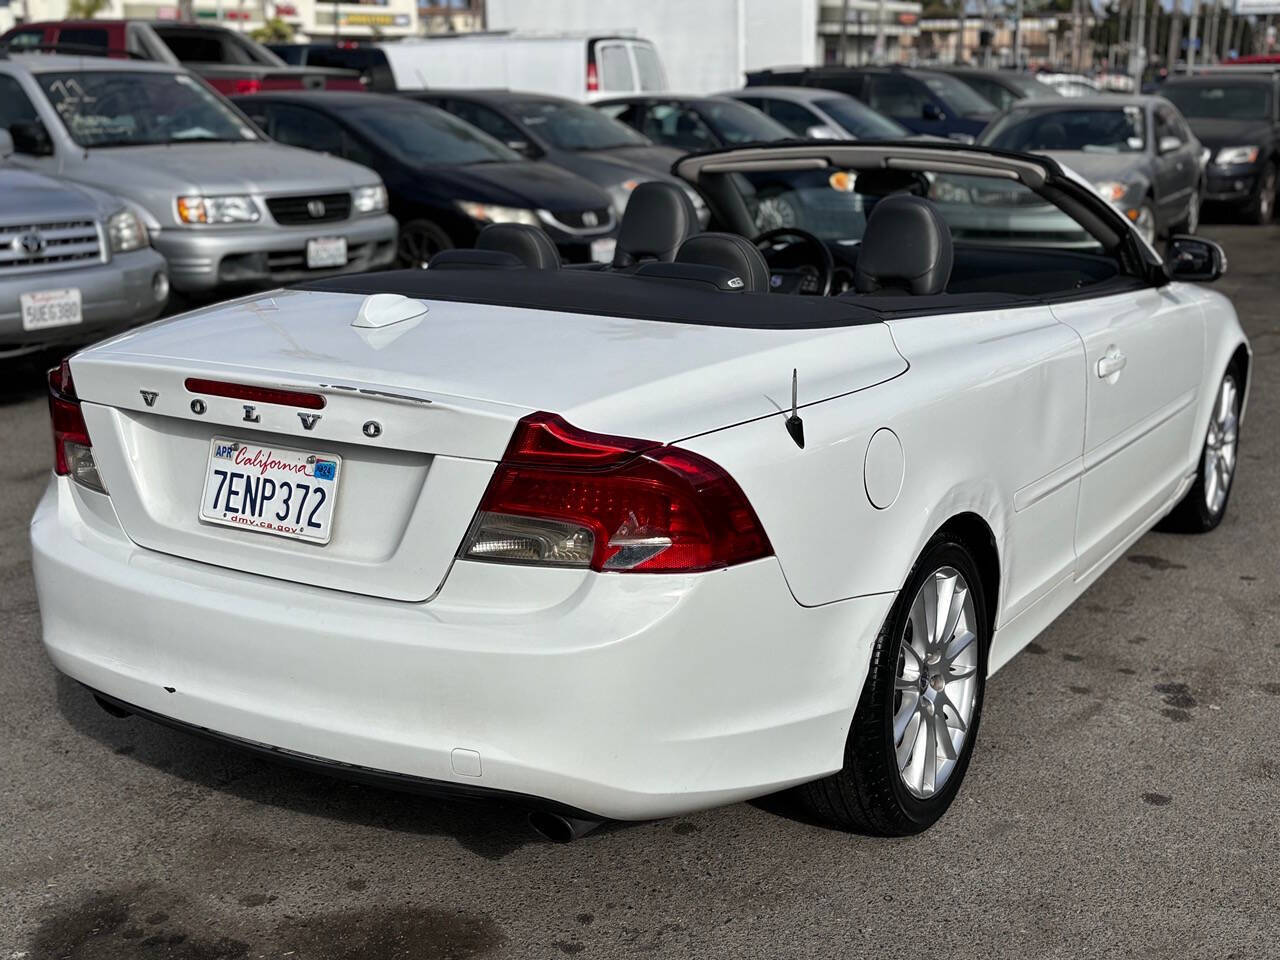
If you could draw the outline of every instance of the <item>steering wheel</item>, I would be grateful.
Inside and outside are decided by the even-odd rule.
[[[752,241],[763,253],[770,272],[770,292],[825,296],[830,295],[835,267],[830,250],[817,236],[807,231],[793,227],[779,227],[761,233]]]

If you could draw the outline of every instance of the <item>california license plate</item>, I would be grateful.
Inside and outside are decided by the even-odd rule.
[[[82,323],[82,302],[80,289],[75,288],[62,289],[21,294],[19,300],[24,331],[33,331]]]
[[[313,238],[307,241],[306,253],[307,267],[313,269],[345,266],[347,261],[347,245],[345,237]]]
[[[264,533],[324,544],[330,541],[334,506],[341,468],[341,458],[335,455],[215,437],[211,442],[200,517],[204,521]]]

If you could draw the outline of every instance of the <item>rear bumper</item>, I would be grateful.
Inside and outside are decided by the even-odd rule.
[[[168,300],[167,285],[162,288],[163,296],[157,296],[155,282],[157,275],[167,273],[164,258],[150,247],[114,256],[110,262],[63,270],[52,270],[0,278],[0,358],[14,356],[62,343],[79,343],[91,341],[128,326],[153,319],[161,313]],[[80,324],[28,332],[23,329],[19,298],[22,294],[76,287],[81,294],[83,320]]]
[[[58,669],[128,706],[290,758],[487,793],[493,791],[618,820],[665,816],[767,793],[838,769],[875,635],[893,597],[885,594],[807,609],[795,603],[773,558],[704,575],[632,577],[460,562],[430,603],[386,601],[273,580],[159,554],[136,546],[121,532],[108,499],[56,478],[38,507],[30,528],[45,647]]]
[[[184,293],[201,293],[224,287],[288,284],[300,280],[373,270],[390,265],[396,254],[397,223],[389,214],[303,227],[264,225],[246,229],[166,229],[153,236],[153,242],[168,261],[174,288]],[[311,270],[306,267],[306,248],[309,238],[346,237],[349,262],[344,267]]]

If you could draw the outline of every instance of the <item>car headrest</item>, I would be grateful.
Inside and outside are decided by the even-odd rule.
[[[613,266],[617,268],[629,267],[646,260],[671,262],[682,242],[698,230],[697,213],[690,199],[678,185],[661,181],[645,181],[632,191],[621,220]]]
[[[740,285],[744,292],[768,292],[770,288],[770,272],[762,253],[751,241],[739,235],[713,232],[707,232],[692,236],[681,244],[675,256],[675,263],[704,265],[725,269],[741,281]]]
[[[514,255],[503,251],[456,248],[440,251],[431,257],[428,266],[432,269],[493,269],[524,270],[526,265]]]
[[[543,230],[532,225],[511,223],[489,224],[482,229],[474,245],[478,249],[512,254],[530,269],[558,269],[561,264],[559,252],[555,244]]]
[[[854,282],[855,289],[860,293],[902,292],[914,295],[935,295],[945,292],[953,264],[953,247],[950,229],[931,202],[925,199],[907,194],[894,194],[878,201],[868,220],[858,253]]]

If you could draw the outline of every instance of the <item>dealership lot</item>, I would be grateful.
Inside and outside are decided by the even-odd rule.
[[[1274,744],[1280,713],[1280,614],[1277,610],[1277,418],[1280,399],[1275,261],[1280,228],[1210,226],[1205,232],[1226,247],[1231,269],[1217,288],[1233,297],[1255,348],[1255,368],[1238,481],[1224,526],[1205,538],[1149,534],[1033,645],[991,681],[980,742],[965,788],[949,814],[927,834],[899,841],[849,836],[796,821],[783,801],[743,804],[664,822],[609,826],[565,848],[538,840],[517,810],[422,800],[294,772],[133,719],[113,720],[73,683],[58,678],[39,648],[39,619],[29,568],[25,525],[48,477],[49,439],[42,385],[34,365],[10,376],[0,406],[5,498],[0,505],[0,770],[0,958],[217,960],[242,957],[351,958],[622,956],[903,957],[941,950],[955,957],[1268,956],[1280,931],[1269,852],[1280,842],[1280,764]]]

